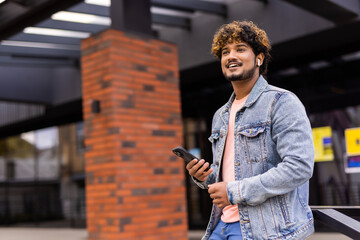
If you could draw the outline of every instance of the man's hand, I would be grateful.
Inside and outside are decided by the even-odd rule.
[[[207,186],[209,187],[208,191],[210,195],[210,196],[213,200],[213,204],[216,204],[219,208],[223,208],[231,204],[228,199],[227,190],[227,182],[219,182]]]
[[[213,172],[213,170],[212,168],[207,171],[205,171],[206,169],[209,165],[210,164],[203,159],[202,158],[199,162],[195,159],[193,160],[187,164],[186,168],[191,176],[195,177],[198,180],[202,182],[206,180],[209,175]]]

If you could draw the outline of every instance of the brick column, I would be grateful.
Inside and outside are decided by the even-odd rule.
[[[152,239],[160,240],[187,239],[187,216],[185,190],[184,163],[172,154],[171,149],[182,143],[182,131],[177,46],[154,39],[146,39],[110,29],[96,36],[90,37],[82,42],[82,78],[85,137],[87,228],[90,239]],[[91,107],[97,99],[100,103],[100,112],[96,113]]]

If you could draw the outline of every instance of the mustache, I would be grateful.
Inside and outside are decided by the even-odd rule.
[[[234,60],[236,61],[232,60],[234,61],[229,61],[226,65],[226,66],[228,69],[231,64],[235,64],[239,66],[242,66],[243,64],[244,63]]]

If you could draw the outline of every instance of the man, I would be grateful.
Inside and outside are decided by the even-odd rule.
[[[251,22],[241,22],[235,21],[221,27],[213,38],[212,53],[221,60],[221,66],[224,77],[232,84],[234,92],[227,103],[215,113],[212,124],[212,133],[209,139],[212,144],[213,162],[209,171],[204,170],[210,165],[204,160],[199,161],[193,160],[186,167],[195,182],[202,188],[207,189],[214,204],[208,227],[204,239],[216,240],[225,239],[233,240],[246,239],[304,239],[314,232],[312,211],[308,205],[308,181],[313,172],[314,156],[311,127],[304,108],[298,98],[292,92],[269,85],[262,75],[266,73],[270,56],[269,52],[271,47],[266,33]]]

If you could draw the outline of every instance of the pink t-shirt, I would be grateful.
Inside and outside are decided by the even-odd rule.
[[[235,99],[231,107],[230,112],[229,123],[228,128],[228,132],[226,140],[224,154],[222,164],[222,177],[224,182],[230,182],[235,181],[235,175],[234,177],[235,172],[234,167],[234,158],[235,154],[234,149],[234,133],[235,117],[237,112],[241,109],[245,102],[248,96],[240,100]],[[223,208],[222,213],[221,220],[226,223],[230,223],[235,222],[240,220],[239,216],[238,207],[237,205],[230,205]]]

